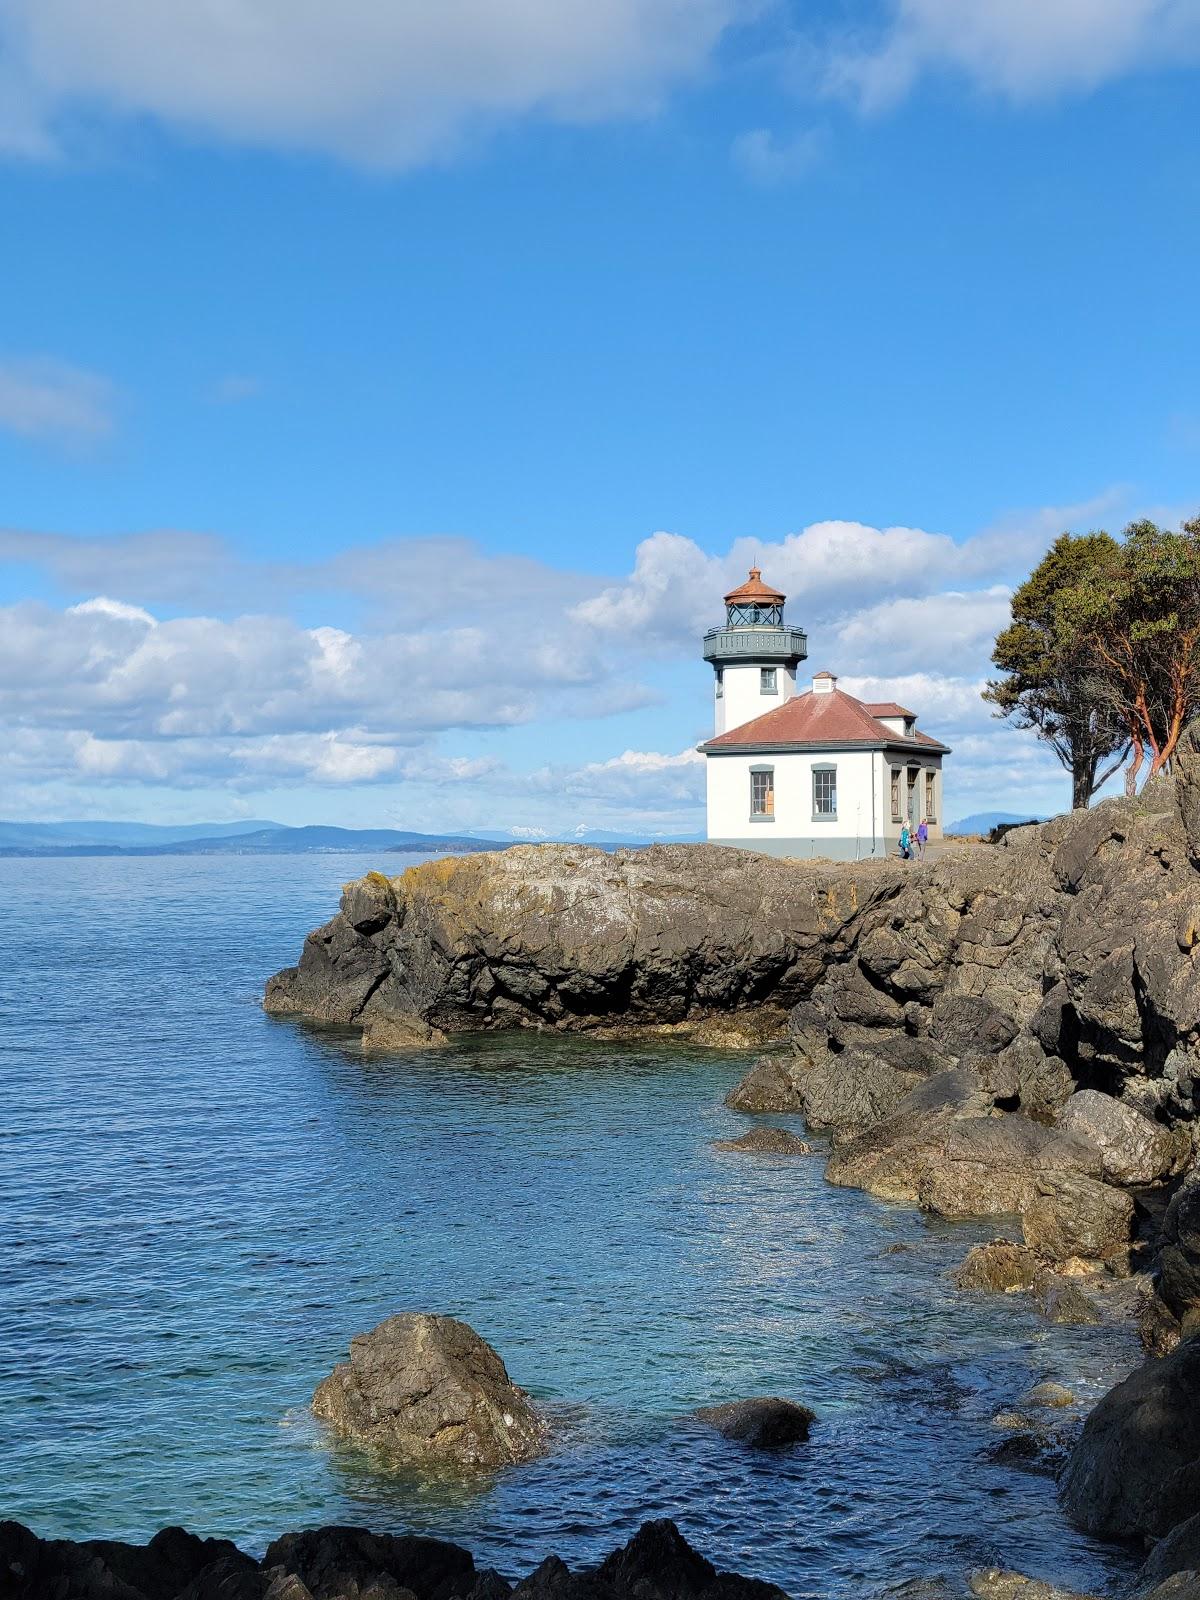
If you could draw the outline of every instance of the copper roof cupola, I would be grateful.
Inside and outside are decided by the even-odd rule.
[[[763,581],[761,570],[756,566],[750,569],[747,580],[725,594],[726,620],[724,627],[711,629],[704,637],[704,657],[715,666],[741,664],[785,664],[794,670],[796,664],[807,656],[807,638],[801,629],[786,626],[784,620],[785,594]]]
[[[724,596],[727,612],[728,625],[781,626],[786,595],[763,582],[760,568],[752,566],[747,580]]]

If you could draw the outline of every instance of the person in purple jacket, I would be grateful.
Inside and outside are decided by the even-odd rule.
[[[916,831],[916,843],[918,859],[923,861],[928,835],[927,820],[923,817],[920,821]]]

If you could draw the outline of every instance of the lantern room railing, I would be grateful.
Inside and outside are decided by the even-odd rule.
[[[756,626],[727,627],[710,629],[704,636],[704,659],[716,664],[736,659],[796,662],[807,658],[807,637],[802,629],[787,627]]]

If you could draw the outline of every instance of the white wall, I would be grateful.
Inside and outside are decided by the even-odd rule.
[[[841,841],[837,854],[845,854],[845,843],[867,837],[880,830],[878,764],[873,752],[841,751],[828,753],[794,752],[758,755],[709,756],[707,760],[708,836],[713,839],[762,842],[759,848],[769,849],[787,840],[813,840],[813,849],[802,852],[819,854],[822,841]],[[813,820],[813,767],[828,764],[837,766],[837,816],[830,819]],[[751,820],[751,768],[769,766],[774,770],[775,811],[773,821]],[[872,811],[872,787],[877,791],[874,817]]]
[[[712,840],[782,854],[853,859],[887,852],[898,837],[901,825],[891,820],[890,767],[899,764],[903,772],[918,758],[877,751],[844,751],[709,755],[706,761],[708,837]],[[837,817],[813,820],[813,767],[834,764],[837,774]],[[773,768],[775,803],[774,820],[751,819],[751,769],[766,766]],[[920,757],[920,766],[936,770],[937,822],[930,825],[930,837],[940,837],[942,824],[940,756]],[[923,803],[923,771],[918,786]],[[902,775],[902,805],[906,794]]]
[[[761,664],[747,665],[727,665],[723,672],[723,694],[717,697],[714,672],[714,732],[718,735],[737,727],[782,705],[796,693],[795,670],[780,665],[776,667],[776,693],[764,694],[761,690]]]

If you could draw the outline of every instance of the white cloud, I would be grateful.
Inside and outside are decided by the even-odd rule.
[[[526,115],[580,121],[654,111],[669,86],[702,70],[725,28],[758,8],[752,0],[466,0],[339,0],[112,0],[0,0],[0,47],[23,109],[8,135],[14,147],[28,154],[59,113],[100,109],[128,118],[144,116],[227,140],[325,151],[369,165],[397,167],[443,158],[478,131]]]
[[[1194,0],[899,0],[890,26],[875,47],[836,51],[826,67],[829,86],[851,94],[868,112],[886,108],[905,95],[925,72],[950,70],[986,90],[1017,101],[1091,88],[1141,67],[1200,60],[1200,9]]]
[[[951,591],[917,598],[894,598],[869,606],[846,617],[835,630],[832,654],[843,671],[853,671],[867,665],[886,672],[894,679],[920,669],[933,657],[958,661],[987,657],[996,634],[1010,621],[1010,589],[1003,585],[996,585],[974,592]]]
[[[901,699],[955,749],[947,781],[952,809],[978,809],[976,789],[1008,784],[1020,768],[1022,803],[1049,810],[1063,786],[1051,757],[995,720],[981,698],[992,638],[1007,618],[1009,589],[1064,525],[1087,526],[1101,501],[1008,518],[961,542],[920,528],[825,520],[773,542],[743,539],[715,555],[679,534],[658,533],[640,543],[630,573],[615,582],[487,552],[462,540],[394,541],[306,566],[270,567],[239,563],[222,543],[198,535],[161,533],[102,540],[0,533],[0,555],[40,567],[74,590],[64,610],[31,601],[0,609],[0,785],[9,795],[72,787],[88,797],[120,785],[240,793],[377,787],[424,805],[426,827],[505,824],[559,832],[568,820],[594,826],[693,830],[701,816],[703,763],[685,743],[708,732],[711,681],[700,659],[700,635],[723,620],[722,596],[754,564],[789,594],[788,616],[809,634],[810,665],[838,671],[844,688],[867,699]],[[370,598],[362,625],[305,627],[281,614],[168,614],[144,604],[149,595],[216,592],[231,604],[242,591],[302,598],[306,611],[341,592]],[[517,771],[502,759],[464,754],[464,734],[591,720],[593,759]],[[652,722],[667,751],[630,747],[632,725],[600,721],[667,699],[675,698]],[[539,619],[516,650],[496,650],[497,620],[531,612]]]
[[[44,358],[0,360],[0,428],[27,438],[73,442],[95,442],[112,432],[114,395],[111,385],[102,377],[64,363]]]
[[[85,616],[92,615],[103,616],[150,627],[157,626],[157,619],[142,607],[135,606],[103,596],[97,596],[67,608],[67,615]]]
[[[735,167],[752,183],[767,188],[784,186],[807,176],[823,159],[827,146],[827,137],[822,129],[808,129],[783,139],[768,129],[760,128],[744,132],[736,137],[731,147],[731,159]]]

